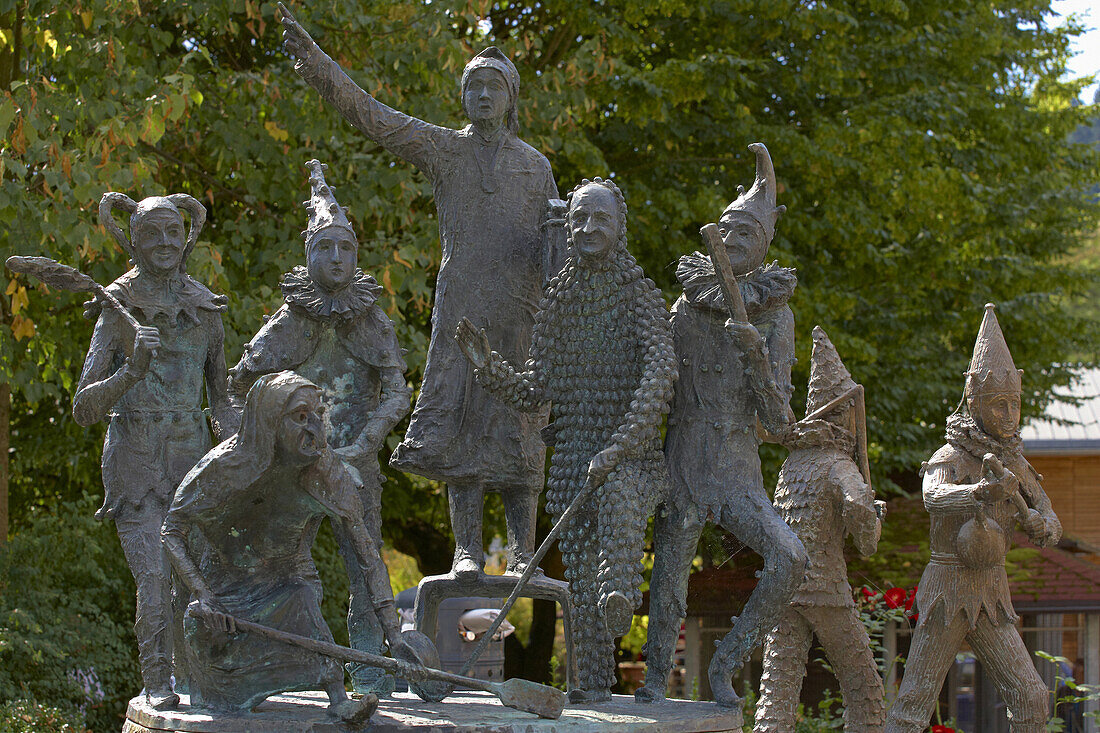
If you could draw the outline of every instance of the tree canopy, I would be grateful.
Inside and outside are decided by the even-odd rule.
[[[632,0],[515,2],[482,0],[325,0],[292,6],[297,18],[360,85],[387,104],[440,125],[463,126],[457,80],[467,59],[483,46],[498,44],[519,67],[521,136],[548,157],[563,192],[584,177],[613,176],[627,196],[631,248],[670,301],[679,293],[673,274],[676,257],[701,247],[697,229],[717,216],[753,174],[749,142],[764,141],[773,155],[784,214],[770,256],[798,269],[796,403],[803,403],[812,326],[825,327],[852,373],[866,386],[873,472],[901,480],[940,442],[944,417],[956,404],[984,302],[995,301],[1017,365],[1025,370],[1025,412],[1036,412],[1069,374],[1068,354],[1095,353],[1099,325],[1064,306],[1087,292],[1094,278],[1070,256],[1100,215],[1087,190],[1100,176],[1097,151],[1066,140],[1096,109],[1070,103],[1085,82],[1061,81],[1076,22],[1060,25],[1045,0],[944,3],[921,1]],[[97,201],[109,189],[137,198],[165,192],[188,192],[207,204],[210,218],[190,263],[191,274],[229,297],[226,349],[230,365],[279,299],[277,277],[301,260],[307,159],[319,158],[359,234],[361,266],[386,287],[383,302],[408,353],[410,383],[419,385],[440,251],[430,186],[424,176],[360,136],[297,77],[282,49],[274,4],[248,0],[143,3],[138,0],[0,0],[0,213],[5,254],[42,254],[78,267],[105,284],[126,270],[126,258],[96,219]],[[33,508],[97,490],[100,432],[78,429],[67,413],[90,333],[77,295],[55,292],[3,269],[0,273],[0,380],[11,385],[12,519],[22,527]],[[392,472],[384,500],[384,534],[430,573],[450,565],[446,502],[437,486]]]

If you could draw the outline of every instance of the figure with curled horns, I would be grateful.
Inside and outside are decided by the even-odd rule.
[[[204,387],[212,414],[215,439],[235,433],[237,418],[227,399],[222,317],[228,299],[216,295],[187,274],[186,265],[207,216],[202,204],[187,194],[150,197],[137,203],[122,193],[105,193],[99,208],[101,221],[130,255],[133,268],[106,288],[141,324],[136,328],[115,308],[106,308],[98,299],[87,304],[86,316],[98,318],[74,401],[73,418],[84,427],[108,418],[102,461],[105,500],[95,517],[114,520],[137,589],[135,630],[145,691],[151,705],[161,709],[173,707],[179,700],[172,687],[174,618],[169,567],[160,542],[160,528],[178,483],[211,446],[211,432],[202,408]],[[129,238],[112,218],[114,208],[129,214]],[[190,215],[190,229],[184,227],[183,213]],[[177,682],[187,676],[177,668]]]

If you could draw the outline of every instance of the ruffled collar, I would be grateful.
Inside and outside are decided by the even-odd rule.
[[[1022,441],[1018,432],[1006,441],[998,440],[981,429],[970,414],[961,412],[950,415],[947,419],[945,435],[947,442],[980,460],[987,453],[992,453],[1004,463],[1014,458],[1022,456]]]
[[[827,420],[821,419],[797,422],[793,424],[779,436],[781,444],[790,450],[801,448],[833,448],[848,453],[853,453],[855,446],[855,437],[850,431]]]
[[[793,268],[781,267],[776,261],[762,266],[746,275],[736,279],[750,320],[763,312],[785,305],[792,295],[797,284],[797,277]],[[680,257],[675,274],[683,287],[685,297],[693,306],[726,312],[727,309],[710,256],[697,252]]]
[[[337,318],[349,320],[361,316],[375,303],[382,290],[373,277],[357,269],[351,282],[344,288],[334,293],[327,291],[310,278],[306,267],[299,265],[283,275],[280,285],[286,304],[304,312],[307,316],[316,320],[327,320]]]
[[[228,299],[225,295],[216,295],[203,285],[185,273],[174,274],[167,282],[167,291],[173,297],[165,298],[163,287],[155,287],[151,278],[142,275],[136,267],[115,280],[107,289],[128,309],[141,311],[146,323],[151,323],[161,313],[171,321],[177,320],[181,314],[193,323],[200,323],[198,311],[226,312]],[[102,302],[98,299],[84,303],[84,316],[90,319],[97,318],[102,309]]]

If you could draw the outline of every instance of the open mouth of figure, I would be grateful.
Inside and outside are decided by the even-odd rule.
[[[315,455],[320,453],[322,446],[318,436],[312,433],[304,433],[300,439],[300,449],[303,455]]]

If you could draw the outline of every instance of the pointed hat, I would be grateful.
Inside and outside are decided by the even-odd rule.
[[[813,343],[807,401],[807,416],[853,392],[857,386],[841,360],[837,351],[824,330],[819,326],[815,326],[812,333]]]
[[[996,394],[1001,393],[1020,394],[1022,387],[1022,369],[1017,371],[995,313],[995,304],[987,303],[980,328],[975,343],[970,366],[966,373],[966,382],[965,393],[967,397],[983,394]]]
[[[787,209],[784,205],[776,206],[776,180],[771,158],[765,145],[761,143],[752,143],[747,148],[756,154],[756,176],[751,188],[746,193],[743,186],[738,186],[739,197],[723,211],[723,217],[731,214],[743,212],[759,222],[765,231],[767,241],[770,242],[774,235],[775,225],[779,215]]]
[[[344,210],[336,201],[333,190],[326,182],[324,174],[328,166],[314,159],[307,162],[306,166],[310,171],[311,198],[303,203],[309,213],[309,222],[306,230],[302,232],[308,252],[315,234],[326,227],[343,227],[356,237]]]

